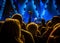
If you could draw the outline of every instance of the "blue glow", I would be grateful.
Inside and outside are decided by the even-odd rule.
[[[55,2],[56,4],[55,0],[53,0],[53,5],[56,10],[57,7],[56,5]]]
[[[45,2],[41,2],[43,1],[41,0],[40,1],[39,3],[38,0],[19,0],[22,2],[18,2],[18,0],[11,0],[11,4],[14,11],[14,13],[18,13],[22,15],[23,20],[26,24],[28,21],[30,16],[28,12],[31,11],[33,12],[31,21],[33,22],[35,18],[39,19],[44,18],[46,21],[49,20],[54,16],[60,14],[60,12],[57,10],[56,9],[58,6],[54,3],[56,3],[56,0],[46,0]],[[0,18],[1,18],[5,4],[5,1],[7,0],[4,0],[4,4],[3,2],[2,7],[0,11]],[[15,6],[16,3],[17,6]],[[16,10],[16,8],[17,8],[17,9]]]
[[[18,13],[18,11],[17,11],[15,6],[13,2],[15,1],[11,0],[10,0],[11,2],[11,4],[13,8],[15,13]]]
[[[58,8],[56,4],[56,0],[53,0],[53,5],[58,15],[60,14],[59,10],[56,10],[56,8]]]
[[[36,6],[34,4],[34,0],[32,0],[32,2],[33,8],[35,12],[37,17],[38,17],[38,14],[39,16],[37,9],[36,11]]]
[[[1,20],[3,12],[5,6],[6,0],[2,0],[4,1],[1,0],[1,2],[0,1],[1,5],[0,16],[0,20]]]
[[[41,17],[42,19],[45,13],[45,10],[44,9],[41,15]]]
[[[45,15],[43,16],[46,21],[51,20],[53,16],[52,13],[51,13],[47,10],[45,10]]]
[[[27,23],[29,19],[30,16],[29,14],[28,11],[32,11],[33,12],[31,21],[33,22],[35,17],[38,17],[38,11],[36,10],[36,6],[34,5],[34,0],[30,0],[30,1],[28,1],[28,4],[25,7],[26,10],[25,10],[23,18],[25,22]],[[26,18],[26,17],[28,17]],[[28,18],[28,19],[27,18]]]
[[[45,8],[47,8],[47,4],[46,3],[50,2],[48,1],[50,0],[47,0],[45,4],[43,10],[41,14],[41,18],[45,18],[42,16],[44,16],[47,9],[45,11]]]

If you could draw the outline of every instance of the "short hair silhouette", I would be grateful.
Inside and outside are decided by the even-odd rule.
[[[22,18],[23,17],[19,14],[14,14],[12,17],[12,19],[18,19],[20,23],[22,29],[26,30],[26,26],[23,21]]]
[[[28,24],[26,28],[26,29],[34,35],[38,29],[38,25],[36,23],[32,22]]]
[[[14,19],[18,19],[20,22],[21,24],[22,22],[22,16],[19,14],[15,14],[11,17]]]
[[[52,28],[55,24],[60,23],[60,17],[58,16],[54,16],[52,19]]]
[[[21,37],[21,28],[19,23],[21,23],[16,19],[6,19],[4,24],[3,25],[1,30],[2,40],[3,41],[10,43],[11,42],[16,42],[13,40],[16,40]]]

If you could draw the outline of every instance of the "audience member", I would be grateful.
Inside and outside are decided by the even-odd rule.
[[[22,17],[20,14],[14,14],[12,17],[12,19],[18,19],[20,21],[21,27],[22,29],[26,30],[26,24],[23,22]]]
[[[31,32],[34,38],[35,42],[35,43],[39,43],[38,36],[42,35],[41,34],[38,29],[38,25],[36,23],[32,22],[28,24],[26,28],[27,30],[27,31]]]
[[[6,43],[21,43],[22,42],[20,38],[21,38],[21,28],[19,23],[21,23],[16,19],[6,19],[3,25],[2,24],[1,33],[1,43],[5,42]]]
[[[8,43],[60,43],[60,17],[56,16],[53,17],[52,20],[50,20],[46,22],[44,22],[46,21],[42,18],[40,23],[31,22],[30,18],[31,19],[32,19],[31,16],[31,14],[29,19],[28,21],[29,21],[27,24],[25,23],[24,22],[21,15],[19,14],[15,14],[10,18],[6,18],[5,21],[0,21],[0,40],[1,38],[0,43],[5,43],[3,42]],[[29,12],[29,13],[33,14],[30,12]]]

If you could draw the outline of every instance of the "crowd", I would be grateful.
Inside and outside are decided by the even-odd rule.
[[[39,22],[38,24],[34,22],[28,22],[27,24],[25,23],[24,22],[21,15],[19,14],[15,14],[10,18],[6,18],[5,21],[0,21],[0,43],[60,43],[60,17],[59,16],[55,16],[50,20],[46,22],[44,21],[46,20],[42,19],[40,24]]]

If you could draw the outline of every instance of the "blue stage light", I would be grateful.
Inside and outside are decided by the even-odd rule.
[[[0,20],[1,20],[4,9],[6,1],[7,0],[2,0],[4,1],[0,0],[1,7],[0,14]]]
[[[24,0],[22,1],[22,0],[10,0],[11,1],[11,3],[13,10],[15,14],[18,13],[21,14],[24,22],[27,23],[29,19],[30,16],[29,13],[28,13],[29,11],[33,12],[31,21],[34,21],[34,19],[36,19],[37,18],[37,20],[43,18],[47,21],[47,20],[50,20],[54,16],[60,13],[59,10],[57,9],[56,0],[46,0],[43,2],[43,0]],[[2,4],[1,11],[0,11],[0,18],[1,18],[3,12],[3,9],[4,9],[5,3],[6,0],[4,0],[4,3]],[[20,2],[17,2],[20,1]],[[57,10],[56,9],[57,9]]]
[[[45,13],[45,10],[44,9],[41,15],[41,17],[42,19]]]
[[[13,7],[15,15],[17,12],[18,14],[18,12],[15,5],[13,0],[9,0],[11,1],[12,8]]]

